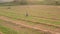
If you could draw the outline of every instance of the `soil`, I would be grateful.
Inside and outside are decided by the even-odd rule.
[[[60,32],[53,31],[47,28],[44,28],[43,25],[38,26],[36,25],[34,25],[34,26],[26,24],[24,21],[13,20],[7,17],[1,16],[0,15],[0,19],[11,22],[22,26],[29,28],[37,29],[38,30],[46,32],[50,32],[52,34],[60,34]]]

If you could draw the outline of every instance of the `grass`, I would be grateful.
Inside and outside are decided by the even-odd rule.
[[[3,34],[18,34],[19,33],[19,34],[44,34],[44,32],[43,31],[36,30],[31,28],[26,28],[26,27],[22,26],[19,25],[18,27],[16,24],[13,25],[13,24],[11,24],[11,22],[7,22],[8,21],[0,20],[0,32],[2,32]],[[7,28],[6,24],[10,24],[10,26],[16,26],[17,28],[19,27],[20,29],[16,31],[16,30],[13,29],[8,26]],[[5,23],[5,25],[3,23]],[[2,23],[3,25],[1,25]],[[17,32],[17,31],[19,31]]]
[[[48,23],[53,24],[60,25],[60,21],[58,20],[55,21],[51,19],[39,18],[32,17],[35,16],[41,16],[51,18],[56,18],[60,19],[59,12],[59,7],[57,6],[58,7],[54,6],[40,6],[36,7],[35,5],[34,7],[32,6],[27,7],[29,6],[11,6],[11,9],[7,9],[7,6],[3,6],[5,7],[0,7],[0,15],[8,17],[12,17],[12,19],[19,19],[30,20],[34,21],[32,20],[42,23]],[[26,18],[25,13],[26,11],[30,11],[28,12],[29,14],[28,18],[27,16]],[[45,8],[44,9],[44,7],[45,7]],[[4,10],[4,8],[5,8],[5,9]],[[16,8],[16,9],[15,10],[15,8]],[[55,12],[55,13],[54,14],[54,12]],[[31,15],[32,15],[32,16],[31,17]]]
[[[32,29],[28,28],[24,28],[26,27],[22,28],[20,31],[20,34],[44,34],[44,32],[37,30]]]
[[[8,17],[14,20],[19,20],[19,21],[23,21],[18,19],[28,20],[28,21],[36,21],[36,22],[40,22],[40,23],[49,23],[50,24],[60,25],[60,20],[52,20],[53,19],[37,18],[39,17],[42,16],[42,17],[48,17],[48,18],[57,18],[60,19],[60,16],[59,15],[60,15],[60,9],[59,10],[60,6],[47,6],[46,4],[44,7],[43,5],[39,5],[39,6],[38,5],[34,5],[34,6],[32,5],[32,6],[27,6],[25,5],[25,6],[10,6],[11,7],[11,9],[8,9],[9,6],[2,6],[0,7],[0,16],[5,16],[5,17]],[[43,32],[40,31],[38,31],[34,29],[26,28],[24,27],[20,29],[19,32],[20,34],[43,34]],[[8,31],[6,31],[7,30],[7,28],[5,28],[3,29],[1,25],[1,30],[3,33],[7,33],[7,32],[9,33]],[[38,23],[26,22],[27,24],[29,24],[29,25],[36,25]],[[28,11],[29,14],[29,16],[27,17],[25,16],[25,12]],[[52,29],[53,28],[54,31],[55,27],[51,26],[51,27],[45,26],[44,26]],[[0,22],[3,22],[3,20],[0,20]],[[13,25],[13,24],[11,24],[10,22],[9,23],[10,25]],[[38,17],[33,17],[33,16],[38,16]],[[16,24],[14,24],[14,26],[16,26]],[[13,33],[13,34],[16,34],[16,33]],[[6,21],[5,22],[7,23]],[[2,30],[5,30],[5,31]],[[52,28],[51,27],[52,27]],[[5,29],[6,29],[6,30]],[[10,29],[9,29],[10,30]],[[5,32],[6,31],[6,32]],[[12,32],[12,31],[11,32]]]
[[[18,34],[17,31],[14,30],[4,26],[0,24],[0,31],[4,34]]]

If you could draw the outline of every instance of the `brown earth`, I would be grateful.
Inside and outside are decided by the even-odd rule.
[[[24,26],[28,28],[31,28],[44,31],[45,32],[49,32],[53,34],[60,34],[60,32],[58,32],[50,30],[47,28],[42,27],[42,25],[37,26],[39,25],[33,25],[35,26],[29,25],[27,24],[23,21],[12,20],[6,17],[2,16],[0,16],[0,19],[11,22],[19,25]]]
[[[3,34],[1,31],[0,34]]]

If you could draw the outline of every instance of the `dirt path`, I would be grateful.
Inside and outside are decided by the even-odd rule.
[[[50,31],[52,30],[45,29],[41,27],[38,27],[34,25],[34,26],[26,24],[26,23],[20,21],[14,20],[12,20],[6,17],[0,16],[0,19],[7,21],[9,21],[16,24],[21,25],[26,27],[35,29],[44,31],[45,32],[50,32],[52,34],[60,34],[60,32]]]
[[[3,34],[1,31],[0,34]]]
[[[0,34],[2,34],[4,33],[0,31]]]

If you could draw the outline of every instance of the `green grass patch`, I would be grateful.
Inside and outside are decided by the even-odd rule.
[[[24,27],[20,30],[20,34],[44,34],[44,32],[42,31],[29,28]]]
[[[14,6],[11,6],[12,8],[8,10],[8,9],[6,9],[6,7],[2,7],[0,8],[0,16],[6,16],[6,17],[11,17],[11,19],[16,20],[16,19],[24,19],[24,20],[30,20],[33,21],[33,20],[41,23],[50,23],[50,24],[56,24],[56,25],[60,25],[60,21],[51,21],[49,19],[46,20],[45,19],[35,18],[34,17],[30,16],[30,14],[29,15],[28,17],[25,16],[25,11],[26,11],[26,9],[24,9],[24,6],[22,8],[21,7],[19,9],[18,8],[16,9],[14,8]],[[48,12],[53,11],[53,12],[57,12],[59,9],[55,7],[53,7],[53,10],[50,7],[49,9],[41,9],[42,10],[36,9],[36,11],[34,10],[35,9],[35,7],[33,9],[30,9],[30,8],[28,9],[30,13],[32,13],[36,15],[36,14],[39,15],[39,13],[41,13],[42,14],[42,16],[45,16],[45,15],[48,17],[48,16],[51,17],[53,14],[47,14]],[[59,17],[57,13],[57,17]],[[38,8],[37,6],[36,8]],[[23,9],[22,11],[21,9]],[[45,10],[47,11],[45,12]],[[31,10],[32,12],[30,12]],[[42,14],[43,12],[44,14]],[[42,12],[39,12],[42,11]],[[57,9],[55,10],[55,9]],[[18,7],[18,6],[17,6]],[[3,9],[2,8],[3,8]],[[5,9],[4,9],[5,8]],[[55,8],[55,9],[54,9]],[[35,12],[34,12],[35,11]],[[34,12],[34,13],[33,13]],[[45,12],[45,13],[44,12]],[[41,15],[40,15],[41,16]]]
[[[19,26],[20,28],[21,29],[17,30],[19,33],[20,34],[44,34],[44,32],[39,30],[31,29],[33,28],[28,28],[23,26]],[[0,31],[5,34],[18,34],[16,31],[4,26],[0,25]],[[2,21],[7,23],[7,21],[1,20],[0,21]],[[9,22],[10,25],[13,25],[11,24],[13,23]],[[15,25],[17,24],[12,24],[17,27],[19,27]],[[0,24],[4,24],[2,22]]]
[[[4,26],[0,24],[0,31],[5,34],[18,34],[17,31],[14,30]]]

